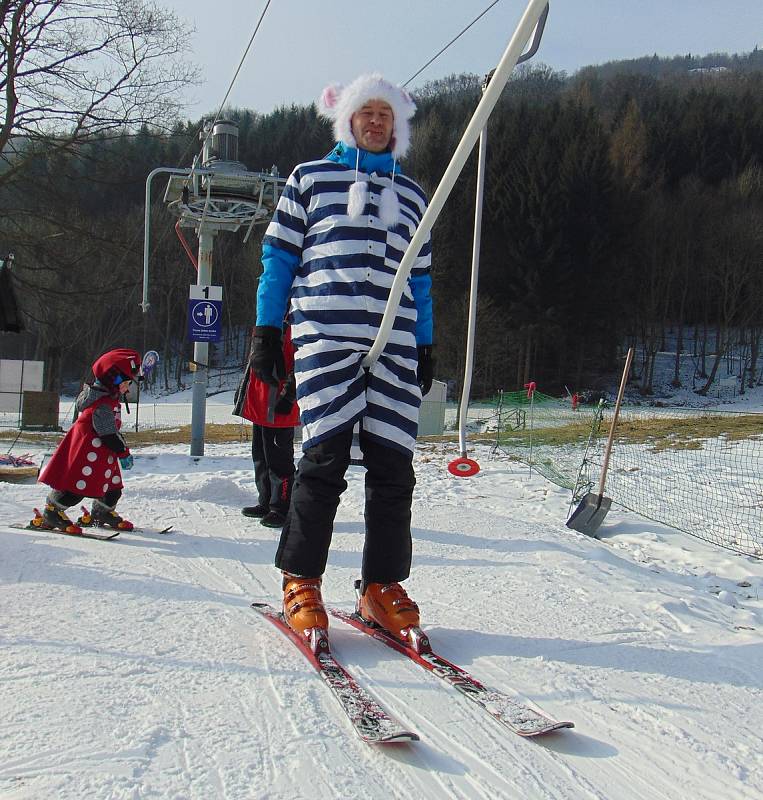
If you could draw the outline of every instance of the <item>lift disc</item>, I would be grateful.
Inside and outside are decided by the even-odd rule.
[[[456,477],[469,477],[476,474],[481,470],[477,462],[471,459],[465,457],[461,457],[451,461],[448,465],[448,471]]]

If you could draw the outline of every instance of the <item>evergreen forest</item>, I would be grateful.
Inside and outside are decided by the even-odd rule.
[[[616,370],[624,347],[634,345],[639,355],[638,387],[646,397],[652,393],[654,354],[665,350],[668,336],[680,352],[691,347],[698,364],[698,392],[707,391],[723,359],[736,353],[748,387],[760,381],[763,322],[763,52],[741,55],[642,59],[585,68],[571,77],[540,65],[517,68],[489,122],[481,249],[476,359],[472,395],[478,397],[520,388],[531,379],[547,394],[593,389]],[[145,177],[156,167],[188,167],[197,154],[202,120],[99,134],[71,148],[13,139],[15,151],[34,156],[23,170],[12,172],[13,151],[0,172],[0,257],[13,252],[12,281],[26,328],[36,335],[27,356],[47,361],[47,388],[58,389],[83,378],[95,357],[111,347],[155,348],[163,358],[159,381],[168,392],[187,384],[191,344],[186,340],[188,285],[197,279],[162,199],[165,179],[153,181],[150,310],[142,312]],[[466,338],[476,183],[476,147],[433,230],[436,377],[460,387]],[[432,194],[481,96],[482,76],[456,75],[422,85],[414,94],[417,105],[412,148],[402,168]],[[290,105],[269,113],[227,108],[225,116],[239,124],[239,159],[252,171],[277,169],[286,176],[295,164],[323,156],[333,146],[330,127],[311,106]],[[212,370],[236,370],[245,361],[249,331],[254,322],[262,224],[245,243],[240,232],[215,236],[213,283],[223,285],[224,337],[212,350]],[[675,384],[681,382],[676,358]]]

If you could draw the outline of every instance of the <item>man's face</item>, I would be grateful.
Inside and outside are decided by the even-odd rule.
[[[385,151],[389,146],[393,131],[394,119],[392,109],[389,104],[382,100],[375,100],[371,99],[351,116],[351,128],[357,144],[361,148],[370,152],[377,153]]]

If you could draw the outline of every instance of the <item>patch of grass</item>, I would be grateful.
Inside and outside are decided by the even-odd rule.
[[[184,425],[175,428],[152,430],[132,431],[123,429],[122,433],[130,447],[155,444],[191,444],[191,425]],[[236,423],[221,424],[208,422],[205,426],[205,442],[210,443],[233,442],[247,442],[251,440],[251,425]],[[17,430],[0,431],[0,440],[16,440],[18,435],[18,442],[42,443],[51,445],[51,449],[60,442],[64,434],[60,432],[44,432],[22,431],[20,435]]]
[[[671,417],[662,416],[633,419],[619,419],[615,439],[617,443],[650,445],[655,452],[670,449],[698,450],[703,448],[703,440],[723,438],[730,442],[760,439],[763,435],[763,415],[697,412],[690,415]],[[532,446],[554,446],[584,444],[590,435],[590,421],[535,429],[532,433]],[[530,430],[502,430],[499,444],[530,447]],[[600,427],[596,439],[607,438],[609,432],[610,418],[605,418]]]
[[[191,425],[184,425],[176,428],[159,430],[150,430],[135,432],[127,431],[123,432],[129,445],[164,444],[191,444]],[[206,423],[204,433],[204,442],[209,443],[240,442],[251,440],[251,427],[249,423],[242,425],[238,423]]]
[[[591,421],[587,420],[583,422],[574,422],[564,425],[535,428],[532,432],[532,446],[557,446],[575,444],[585,444],[591,433]],[[517,446],[530,446],[531,438],[531,431],[527,428],[522,430],[504,430],[500,432],[499,444],[511,444]]]
[[[763,416],[755,414],[718,414],[698,413],[692,416],[621,421],[618,425],[616,436],[618,442],[650,445],[653,450],[657,452],[668,449],[698,450],[703,448],[703,440],[723,438],[730,442],[749,440],[758,440],[763,434]]]
[[[9,440],[15,443],[19,442],[38,443],[50,443],[53,447],[62,439],[64,434],[62,432],[48,431],[43,432],[25,431],[20,432],[16,429],[8,429],[0,431],[0,440]]]

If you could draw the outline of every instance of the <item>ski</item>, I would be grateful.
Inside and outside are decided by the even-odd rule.
[[[84,530],[80,533],[71,533],[49,527],[33,525],[30,523],[25,524],[21,523],[12,523],[9,527],[17,529],[47,532],[58,534],[75,538],[81,538],[94,539],[102,541],[109,541],[116,538],[122,531],[114,531],[110,534],[101,534],[85,531]]]
[[[81,509],[83,513],[77,520],[76,524],[82,528],[96,528],[104,530],[117,530],[109,526],[92,520],[92,516],[86,507],[82,506]],[[168,533],[175,527],[171,525],[161,529],[146,528],[135,526],[130,529],[119,529],[119,532],[157,534],[163,535]]]
[[[397,639],[385,630],[365,620],[356,613],[351,614],[339,608],[328,608],[331,615],[403,654],[456,689],[465,697],[473,701],[510,730],[523,737],[539,736],[563,728],[573,728],[575,723],[568,721],[557,721],[545,713],[502,692],[486,687],[463,669],[434,652],[426,635],[419,637],[419,650]]]
[[[173,525],[169,525],[165,528],[133,528],[132,531],[128,531],[128,533],[157,533],[163,536],[167,534],[172,532],[172,530],[175,526]]]
[[[171,525],[165,528],[159,529],[147,528],[136,526],[131,529],[121,529],[116,532],[120,533],[133,533],[156,534],[165,535],[171,532],[174,526]],[[77,524],[84,529],[109,530],[116,530],[110,526],[95,524],[96,523],[87,524],[77,521]]]
[[[135,527],[130,531],[126,532],[132,532],[150,534],[154,534],[165,535],[173,531],[174,526],[171,525],[161,529],[157,529],[140,527]]]
[[[330,651],[327,637],[324,633],[311,641],[302,638],[291,629],[280,612],[271,606],[263,603],[252,603],[251,607],[268,620],[295,644],[317,671],[336,697],[356,732],[363,741],[376,744],[419,740],[419,736],[414,732],[404,729],[399,722],[389,715],[371,695],[361,688],[350,674],[334,657]]]

